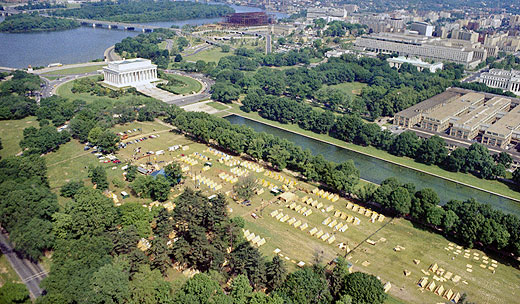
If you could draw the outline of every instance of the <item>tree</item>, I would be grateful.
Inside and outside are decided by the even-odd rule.
[[[440,136],[435,135],[425,140],[423,140],[420,146],[417,151],[417,160],[424,163],[428,165],[439,164],[443,162],[448,153],[444,140]]]
[[[29,292],[24,284],[18,283],[14,283],[8,280],[0,289],[0,303],[4,303],[9,304],[7,303],[18,304],[16,303],[24,304],[28,304],[32,303],[29,294]]]
[[[406,156],[414,158],[418,149],[420,145],[420,141],[416,134],[412,131],[406,131],[401,133],[395,137],[392,144],[390,148],[390,152],[398,156]]]
[[[164,171],[166,179],[169,181],[171,186],[173,187],[179,183],[183,176],[182,175],[182,171],[180,167],[177,163],[174,162],[164,167]]]
[[[199,304],[222,303],[230,303],[228,296],[225,295],[222,289],[217,282],[213,281],[207,274],[197,274],[187,281],[173,296],[173,303],[186,304]]]
[[[133,182],[135,179],[137,175],[138,171],[137,172],[137,167],[133,165],[128,165],[128,168],[127,168],[125,177],[126,181],[131,182]]]
[[[24,256],[36,261],[41,257],[44,250],[51,249],[54,244],[54,236],[52,223],[50,221],[35,217],[30,220],[29,222],[19,226],[11,231],[10,238],[15,245],[16,249],[22,252]]]
[[[332,297],[329,290],[328,283],[324,276],[321,272],[315,271],[310,267],[305,267],[288,275],[283,285],[274,291],[274,295],[280,296],[284,301],[284,303],[297,304],[309,304],[313,303],[318,304],[325,304],[331,303]]]
[[[174,58],[174,61],[176,62],[180,62],[184,59],[183,58],[181,54],[176,54]]]
[[[70,181],[63,185],[60,191],[60,195],[64,197],[73,198],[77,191],[83,187],[84,187],[84,185],[83,181]]]
[[[360,272],[354,272],[346,277],[345,283],[344,294],[350,295],[352,298],[354,303],[371,304],[383,304],[387,297],[387,296],[383,289],[383,285],[380,280],[375,277],[375,276]]]
[[[105,169],[101,166],[94,166],[90,165],[88,169],[89,175],[93,184],[94,184],[98,187],[95,187],[100,190],[104,190],[108,189],[109,184],[107,178]]]
[[[252,287],[251,287],[248,279],[246,275],[241,274],[234,278],[231,284],[231,290],[230,295],[233,300],[233,304],[244,304],[248,303],[248,299],[251,295],[253,291]]]
[[[287,269],[283,260],[277,256],[274,256],[273,259],[266,264],[266,274],[267,284],[270,290],[274,290],[281,286],[285,280],[287,275]]]
[[[390,204],[391,204],[394,211],[399,215],[404,215],[409,213],[410,212],[411,202],[411,198],[409,192],[403,187],[399,187],[390,193]]]
[[[93,142],[93,144],[97,145],[100,150],[106,153],[114,153],[117,149],[117,145],[116,145],[119,141],[119,137],[111,131],[109,130],[105,130],[98,137],[96,142]]]
[[[91,144],[96,145],[100,138],[103,133],[103,129],[102,128],[97,126],[92,128],[91,129],[88,134],[88,139]]]
[[[140,264],[139,271],[134,274],[129,284],[130,298],[129,303],[134,304],[162,304],[171,303],[171,285],[163,279],[163,278],[159,270],[150,270],[149,266],[145,264]]]
[[[512,161],[512,157],[506,152],[500,152],[499,154],[495,154],[494,157],[495,161],[499,164],[502,164],[506,169],[509,168],[510,168]]]
[[[126,303],[130,297],[129,284],[129,267],[128,262],[118,259],[110,263],[105,265],[93,274],[91,281],[91,286],[92,290],[91,301],[93,303],[115,304],[118,303]]]
[[[238,99],[240,95],[240,89],[234,86],[233,84],[219,82],[214,85],[213,85],[211,89],[212,93],[211,97],[216,100],[222,102],[226,103],[230,103]]]
[[[252,176],[247,176],[249,177],[240,178],[238,182],[233,186],[233,190],[237,195],[240,198],[246,200],[250,199],[254,194],[257,186],[255,178]]]

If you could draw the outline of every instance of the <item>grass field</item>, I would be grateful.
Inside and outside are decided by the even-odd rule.
[[[231,52],[225,53],[221,51],[220,47],[212,47],[212,48],[200,52],[194,55],[185,57],[185,60],[195,62],[199,60],[202,60],[206,62],[213,62],[218,63],[219,60],[223,57],[228,56],[233,54]]]
[[[8,156],[13,156],[22,150],[19,146],[19,142],[23,139],[23,129],[32,126],[37,127],[38,129],[39,125],[34,116],[30,116],[25,118],[21,120],[4,120],[0,121],[0,139],[2,140],[2,144],[3,148],[0,152],[0,156],[4,158]]]
[[[361,94],[361,90],[368,85],[358,82],[346,82],[341,84],[333,85],[332,85],[328,87],[335,88],[336,88],[344,92],[344,93],[353,97]]]
[[[477,250],[470,250],[471,255],[477,254],[481,260],[466,259],[454,253],[456,245],[450,246],[449,241],[438,234],[416,228],[408,221],[401,219],[392,220],[387,218],[382,222],[371,223],[366,216],[347,208],[347,200],[342,198],[334,203],[310,193],[316,186],[300,181],[288,171],[281,176],[298,182],[292,190],[298,197],[297,204],[313,210],[312,215],[306,216],[288,208],[271,194],[268,187],[263,187],[265,192],[251,198],[251,206],[245,206],[229,199],[230,216],[242,216],[246,222],[246,229],[266,239],[267,243],[259,250],[268,257],[274,256],[273,251],[278,248],[289,268],[295,271],[297,262],[302,261],[309,265],[316,251],[322,252],[323,261],[328,262],[338,255],[345,255],[346,251],[336,247],[340,241],[354,250],[346,257],[353,265],[354,271],[364,271],[379,276],[384,283],[390,281],[393,286],[389,293],[393,296],[386,303],[431,303],[443,302],[442,298],[429,291],[422,290],[415,284],[424,275],[421,270],[427,271],[430,264],[436,263],[445,270],[461,277],[459,282],[449,281],[442,283],[446,289],[450,288],[456,292],[467,292],[470,300],[477,300],[486,303],[514,303],[520,278],[518,270],[499,262],[495,273],[479,267],[485,254]],[[233,185],[220,179],[218,175],[223,172],[231,175],[231,167],[217,161],[217,157],[210,153],[205,146],[176,133],[169,132],[170,127],[159,122],[137,122],[112,128],[116,132],[139,128],[143,129],[125,141],[154,134],[159,136],[128,146],[116,154],[123,164],[101,164],[93,154],[83,150],[83,145],[73,140],[54,152],[44,156],[48,165],[49,182],[56,193],[67,180],[83,180],[89,185],[86,167],[90,164],[100,164],[106,167],[109,182],[115,178],[122,179],[122,166],[126,163],[145,166],[156,170],[175,160],[188,169],[184,176],[201,175],[224,186],[219,192],[225,193],[230,191]],[[321,223],[325,218],[330,217],[339,221],[347,222],[333,216],[336,210],[360,219],[360,225],[349,224],[346,232],[339,232]],[[275,209],[308,224],[309,228],[303,231],[281,222],[270,216]],[[182,192],[185,187],[197,188],[207,195],[215,194],[214,190],[187,177],[183,184],[176,187],[171,195],[171,199]],[[194,152],[208,156],[214,165],[208,170],[203,170],[202,164],[207,160],[198,160],[198,164],[189,166],[180,159],[181,155],[190,155],[195,159]],[[120,195],[121,190],[131,193],[127,183],[121,188],[117,188],[111,183],[110,190],[117,194],[121,202],[151,203],[149,199],[141,199],[132,195],[123,201]],[[335,236],[336,240],[333,244],[328,244],[307,233],[314,227]],[[188,149],[137,159],[148,151],[166,150],[176,144],[185,145]],[[317,209],[301,202],[304,195],[324,204],[324,208],[332,204],[334,210]],[[265,176],[265,171],[258,173],[250,170],[249,174],[281,187],[283,183],[273,178]],[[169,280],[177,284],[185,279],[182,274],[173,271],[167,275]],[[471,264],[473,272],[466,272],[466,264]],[[375,246],[364,242],[368,238],[375,241]],[[398,252],[393,250],[398,244],[404,248]],[[403,274],[404,269],[412,273],[408,277]],[[255,213],[261,217],[254,220],[251,213]],[[137,147],[141,148],[140,154],[133,151]],[[433,279],[434,274],[428,273],[429,281]],[[421,260],[418,265],[414,263],[414,259]],[[490,260],[499,258],[490,256]],[[20,120],[17,125],[23,125]]]
[[[355,271],[364,271],[379,276],[383,282],[390,281],[393,286],[390,292],[395,299],[390,299],[387,303],[398,303],[402,300],[408,303],[432,303],[443,302],[443,298],[429,291],[421,290],[416,284],[421,277],[426,276],[433,280],[434,273],[423,274],[421,270],[428,272],[429,265],[436,263],[445,270],[461,277],[459,281],[435,282],[456,292],[467,292],[470,299],[491,303],[514,303],[516,286],[520,283],[520,277],[517,269],[500,263],[494,274],[490,270],[480,268],[485,253],[477,250],[470,249],[471,258],[476,253],[480,260],[468,259],[454,253],[457,248],[439,234],[416,228],[408,220],[396,219],[391,222],[388,218],[381,222],[370,223],[367,217],[346,208],[347,200],[341,199],[334,203],[310,193],[314,186],[300,181],[292,191],[298,196],[298,204],[307,207],[300,199],[307,196],[324,204],[323,208],[330,205],[334,206],[334,210],[329,212],[311,207],[314,213],[306,217],[286,207],[286,203],[279,203],[266,187],[265,192],[251,199],[251,206],[244,206],[229,199],[230,216],[242,216],[246,221],[246,229],[266,239],[267,243],[260,248],[261,253],[271,257],[277,247],[291,270],[297,269],[295,263],[302,261],[307,264],[311,262],[316,251],[322,251],[325,263],[338,255],[345,255],[345,251],[335,246],[340,242],[347,244],[352,249],[359,245],[348,257]],[[222,180],[217,176],[223,172],[230,174],[231,167],[216,161],[216,157],[210,153],[205,145],[195,143],[176,133],[165,132],[160,134],[159,140],[153,139],[138,143],[142,151],[167,150],[168,146],[179,144],[190,146],[186,151],[167,152],[163,155],[148,157],[137,161],[133,160],[133,150],[127,147],[117,153],[121,160],[131,159],[134,164],[141,164],[156,169],[175,159],[189,169],[184,175],[201,175],[223,186],[220,192],[224,193],[230,191],[233,185]],[[350,224],[346,232],[338,232],[321,223],[327,217],[333,218],[336,210],[360,218],[361,222],[358,226]],[[309,225],[308,229],[301,231],[270,216],[275,209]],[[214,165],[208,170],[202,170],[205,160],[198,160],[198,164],[190,166],[180,160],[181,154],[188,155],[195,159],[194,152],[208,156]],[[197,188],[208,196],[216,192],[190,178],[186,178],[184,184],[176,188],[172,196],[179,194],[186,187]],[[314,227],[335,236],[336,240],[332,246],[312,236],[307,232]],[[282,183],[261,173],[249,172],[258,179],[264,179],[281,188]],[[281,175],[292,180],[298,180],[287,171]],[[367,237],[375,241],[375,246],[364,242]],[[466,264],[471,265],[473,272],[466,271]],[[403,249],[399,252],[393,250],[399,244]],[[255,213],[261,217],[254,220],[251,213]],[[411,272],[409,276],[404,276],[404,270]],[[490,256],[489,261],[499,258]],[[414,259],[420,260],[419,264],[414,263]],[[162,128],[157,124],[156,130]],[[153,165],[145,165],[149,161]]]
[[[240,110],[238,105],[233,104],[228,112],[238,114],[242,116],[247,117],[284,129],[295,132],[317,139],[329,142],[348,149],[358,152],[363,153],[412,168],[443,177],[459,182],[467,184],[481,189],[490,191],[517,199],[520,199],[520,192],[513,190],[507,185],[499,181],[493,180],[484,180],[467,173],[456,173],[447,171],[437,166],[431,166],[416,162],[415,160],[405,157],[397,157],[385,151],[379,150],[371,146],[365,147],[341,141],[324,134],[317,134],[311,131],[303,130],[299,126],[292,124],[283,124],[262,118],[256,113],[246,113]]]
[[[212,102],[208,103],[208,105],[218,110],[220,110],[220,111],[229,109],[229,107],[221,103],[217,102]]]
[[[173,80],[173,82],[168,83],[165,89],[173,93],[178,94],[190,94],[198,92],[202,89],[202,85],[200,82],[193,78],[175,74],[166,74],[166,80]]]
[[[106,65],[92,65],[94,66],[89,66],[73,68],[67,68],[40,74],[43,76],[48,75],[65,75],[80,74],[92,72],[99,70],[100,70]]]

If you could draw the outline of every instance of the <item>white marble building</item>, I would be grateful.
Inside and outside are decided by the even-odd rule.
[[[139,58],[134,59],[129,59],[118,61],[109,62],[107,66],[103,68],[104,82],[108,85],[113,86],[118,88],[131,86],[133,87],[149,85],[152,82],[158,80],[157,75],[157,66],[151,63],[151,60]]]
[[[508,91],[520,96],[520,71],[512,70],[491,69],[489,72],[485,72],[481,73],[478,79],[479,82],[484,83],[488,86],[494,88],[499,88]]]

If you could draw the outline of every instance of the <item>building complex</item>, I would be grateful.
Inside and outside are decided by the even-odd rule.
[[[456,88],[450,88],[444,92],[400,112],[394,116],[394,124],[406,128],[414,128],[436,133],[448,135],[452,137],[469,141],[477,141],[492,147],[506,148],[511,145],[517,145],[520,141],[520,103],[520,99]]]

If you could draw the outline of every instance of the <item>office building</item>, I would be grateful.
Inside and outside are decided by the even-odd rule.
[[[520,95],[520,71],[512,70],[508,71],[499,69],[492,69],[488,72],[482,72],[478,78],[478,81],[485,84],[490,87],[502,89],[502,90],[511,92],[517,95]]]

